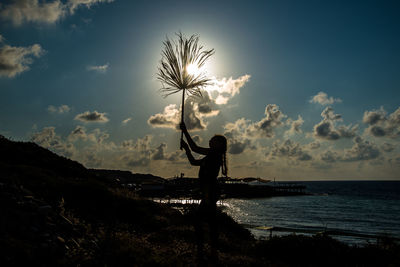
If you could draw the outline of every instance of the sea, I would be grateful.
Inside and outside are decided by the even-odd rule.
[[[299,196],[285,196],[255,199],[227,199],[222,202],[223,210],[241,224],[248,228],[256,238],[265,239],[277,235],[299,234],[310,235],[323,232],[327,233],[332,237],[346,243],[354,245],[361,245],[378,242],[381,237],[389,237],[400,240],[400,181],[308,181],[306,182],[296,182],[296,184],[305,185],[307,194]]]

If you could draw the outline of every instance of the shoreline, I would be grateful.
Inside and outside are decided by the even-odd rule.
[[[273,237],[284,237],[290,235],[305,235],[311,237],[315,235],[325,235],[344,243],[348,245],[358,245],[379,244],[384,239],[390,239],[396,242],[400,242],[400,238],[390,233],[377,233],[373,234],[365,232],[354,231],[354,230],[322,227],[299,227],[295,228],[291,227],[273,226],[264,226],[242,223],[234,220],[239,224],[250,231],[257,240],[267,240]],[[153,202],[165,204],[180,211],[190,208],[196,207],[200,202],[191,202],[191,200],[179,199],[152,199]],[[226,204],[225,199],[217,201],[217,206],[223,211],[229,208],[229,204]]]

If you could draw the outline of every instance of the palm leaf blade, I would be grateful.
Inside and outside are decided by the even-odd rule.
[[[187,66],[193,64],[199,68],[203,67],[207,59],[211,57],[214,53],[214,49],[208,50],[204,50],[203,47],[198,45],[199,38],[197,35],[193,35],[187,38],[181,33],[177,33],[177,42],[172,42],[167,36],[166,41],[163,42],[164,48],[162,52],[162,57],[158,69],[157,78],[162,84],[160,91],[166,96],[179,92],[181,90],[185,90],[188,94],[201,95],[201,89],[210,84],[210,80],[202,73],[196,75],[187,73]]]

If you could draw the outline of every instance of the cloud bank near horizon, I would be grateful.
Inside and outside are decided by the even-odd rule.
[[[375,110],[365,111],[362,120],[365,126],[363,132],[359,125],[343,125],[343,116],[329,106],[325,107],[321,113],[322,120],[310,128],[304,130],[305,119],[299,114],[296,119],[289,118],[277,104],[266,104],[263,118],[253,121],[244,117],[222,125],[224,135],[228,138],[229,146],[230,169],[239,176],[261,169],[265,170],[265,175],[275,175],[293,177],[298,172],[320,177],[333,177],[338,169],[349,173],[356,172],[366,178],[380,172],[390,177],[400,170],[399,143],[399,108],[389,114],[382,108]],[[56,134],[55,127],[46,127],[32,136],[33,141],[62,155],[79,160],[87,166],[94,167],[127,169],[138,172],[153,172],[159,175],[167,173],[172,176],[178,171],[193,172],[180,150],[169,148],[165,138],[159,138],[149,134],[135,140],[129,139],[115,143],[107,132],[97,129],[89,130],[84,126],[77,125],[66,138]],[[204,119],[210,120],[216,116],[202,117],[198,104],[202,101],[188,100],[187,125],[194,131],[205,133],[207,124]],[[158,127],[163,127],[176,129],[180,119],[180,113],[176,105],[168,105],[160,117],[151,116],[148,123],[152,126],[158,122]],[[75,120],[82,122],[107,122],[106,113],[86,111],[75,116]],[[374,126],[380,126],[386,134],[377,134],[370,129]],[[203,138],[198,136],[193,136],[197,143]],[[58,113],[61,107],[50,108]],[[211,102],[206,98],[205,103]]]

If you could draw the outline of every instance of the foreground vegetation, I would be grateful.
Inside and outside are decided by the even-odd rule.
[[[116,187],[111,187],[100,177],[94,175],[80,164],[57,155],[32,143],[13,142],[0,137],[0,266],[7,266],[79,266],[197,266],[194,226],[195,206],[189,206],[180,211],[173,209],[166,205],[156,203],[136,197],[128,190]],[[323,235],[310,237],[294,235],[266,240],[255,240],[248,230],[239,225],[223,212],[219,211],[218,218],[220,229],[219,260],[218,265],[223,266],[400,266],[400,246],[388,239],[377,245],[367,245],[363,247],[352,247]]]

